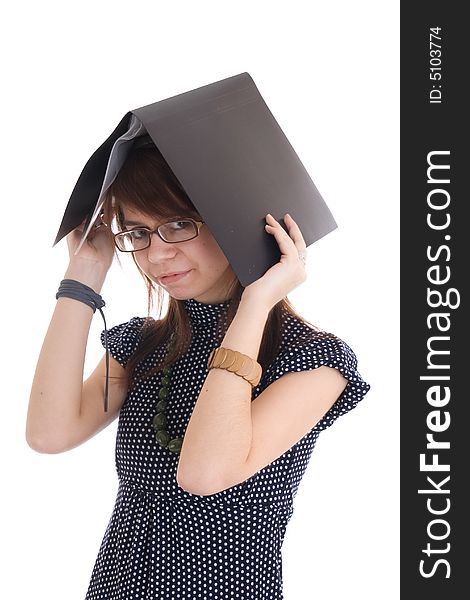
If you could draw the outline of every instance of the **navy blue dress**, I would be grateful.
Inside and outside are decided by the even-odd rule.
[[[86,600],[129,600],[133,599],[162,600],[277,600],[283,598],[281,548],[286,528],[293,511],[293,501],[319,434],[340,416],[355,407],[371,387],[361,377],[356,368],[356,357],[348,345],[339,339],[319,333],[290,315],[286,315],[280,352],[263,375],[259,385],[253,389],[253,399],[275,380],[288,372],[312,369],[324,365],[338,369],[349,380],[344,392],[318,424],[287,452],[243,482],[213,495],[201,496],[185,492],[176,482],[178,456],[155,442],[152,421],[162,376],[161,372],[137,385],[126,398],[119,415],[115,455],[119,486],[115,505],[92,572]],[[229,303],[203,304],[191,299],[184,302],[191,321],[193,337],[190,348],[173,366],[167,412],[167,430],[172,437],[183,436],[207,373],[207,362],[210,351],[222,342],[224,333],[218,324],[219,316],[225,314]],[[144,318],[137,317],[108,331],[108,344],[112,355],[123,367],[137,346]],[[163,355],[167,348],[159,347],[138,367],[145,370]]]

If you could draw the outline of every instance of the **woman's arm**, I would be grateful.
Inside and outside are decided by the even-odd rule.
[[[204,494],[220,481],[224,480],[228,471],[237,471],[246,461],[252,442],[251,397],[251,384],[241,377],[223,369],[211,369],[206,378],[185,432],[178,465],[177,479],[180,486],[193,493]],[[257,358],[268,312],[262,305],[257,305],[242,296],[237,312],[232,321],[220,346],[238,351],[253,358]]]
[[[31,389],[26,424],[26,440],[33,449],[40,452],[54,453],[68,450],[111,422],[116,416],[123,399],[123,380],[124,370],[114,359],[110,359],[109,411],[104,414],[103,403],[105,372],[103,359],[84,385],[83,376],[86,348],[93,310],[82,302],[61,296],[57,301],[40,353]],[[86,243],[78,255],[74,256],[73,252],[80,235],[80,231],[74,231],[69,238],[70,263],[64,278],[77,280],[99,292],[105,279],[112,258],[105,232],[94,237],[94,245]]]
[[[346,385],[346,381],[337,370],[325,367],[307,373],[290,374],[283,382],[275,382],[251,403],[251,386],[246,380],[224,369],[211,369],[204,383],[185,433],[178,466],[177,479],[180,486],[192,493],[203,495],[211,494],[243,481],[283,453],[311,429],[338,397]],[[267,230],[275,235],[281,251],[281,260],[262,277],[244,290],[237,311],[220,346],[238,351],[255,359],[258,357],[263,332],[270,309],[289,292],[305,280],[305,270],[297,254],[305,248],[300,230],[292,219],[286,218],[289,234],[273,218],[267,218],[268,226]],[[286,416],[286,394],[297,399],[289,404],[296,410]]]
[[[347,381],[338,370],[323,366],[313,370],[286,374],[266,388],[257,398],[251,401],[251,385],[242,378],[226,370],[218,369],[210,370],[197,401],[185,434],[178,467],[177,479],[180,486],[190,493],[201,495],[211,495],[244,481],[282,455],[315,426],[343,392]],[[241,301],[239,309],[231,324],[221,345],[257,358],[266,315],[248,301]]]

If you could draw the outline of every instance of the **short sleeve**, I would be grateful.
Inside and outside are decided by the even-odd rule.
[[[313,430],[320,431],[332,425],[337,418],[356,407],[370,389],[370,385],[364,381],[357,369],[357,358],[352,349],[341,339],[329,334],[318,333],[307,339],[300,339],[296,341],[292,341],[283,349],[269,368],[268,385],[286,373],[310,370],[323,366],[338,369],[348,382],[343,392],[330,409],[316,425]]]
[[[119,362],[121,366],[126,367],[128,361],[130,357],[135,351],[140,341],[143,327],[145,323],[145,319],[140,317],[134,317],[130,321],[115,326],[107,331],[107,343],[109,351],[112,357]],[[101,333],[101,343],[106,349],[106,338],[104,329]]]

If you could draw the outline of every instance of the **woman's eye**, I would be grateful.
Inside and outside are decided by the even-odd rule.
[[[146,235],[147,235],[147,231],[145,230],[136,229],[136,230],[129,231],[128,234],[133,241],[138,241],[144,239],[145,239]]]
[[[183,220],[179,221],[175,221],[168,224],[171,228],[177,230],[181,230],[189,227],[191,224],[190,222]]]

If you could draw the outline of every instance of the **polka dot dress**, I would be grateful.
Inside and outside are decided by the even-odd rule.
[[[284,373],[312,369],[325,365],[338,369],[349,380],[344,392],[318,424],[287,452],[243,482],[213,495],[201,496],[185,492],[176,482],[178,456],[155,442],[152,421],[162,376],[161,372],[137,384],[127,397],[120,411],[116,443],[116,465],[119,483],[116,502],[93,569],[85,600],[129,600],[133,599],[162,600],[275,600],[283,598],[281,548],[287,524],[293,512],[293,501],[319,433],[333,423],[337,417],[354,408],[370,388],[356,369],[356,358],[352,350],[341,340],[316,332],[290,315],[286,315],[281,349],[253,392],[253,399]],[[172,437],[183,436],[207,373],[207,362],[210,351],[221,343],[224,334],[218,320],[226,314],[229,302],[207,305],[191,299],[184,302],[191,321],[193,337],[190,348],[173,366],[167,412],[167,430]],[[124,366],[138,344],[144,319],[136,316],[127,323],[115,326],[107,332],[111,355]],[[145,370],[162,357],[166,349],[159,346],[138,368]]]

